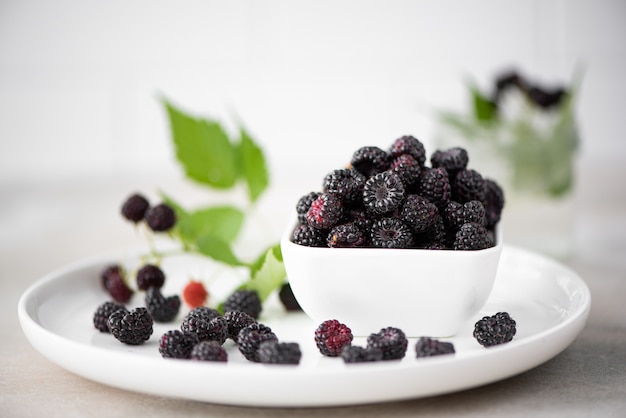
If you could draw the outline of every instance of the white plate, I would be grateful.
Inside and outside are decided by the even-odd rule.
[[[570,345],[584,327],[589,314],[591,300],[588,288],[578,275],[563,265],[542,256],[515,247],[505,247],[494,289],[485,307],[476,317],[468,319],[462,333],[450,339],[457,349],[454,355],[417,359],[411,338],[406,358],[398,361],[346,365],[340,358],[324,358],[316,349],[313,337],[317,325],[302,314],[286,314],[276,306],[268,309],[260,321],[270,326],[282,341],[299,342],[304,356],[299,366],[275,366],[252,363],[244,359],[232,342],[225,343],[230,357],[227,364],[206,363],[163,359],[158,352],[158,339],[164,331],[177,328],[184,311],[180,315],[176,323],[156,326],[152,338],[143,346],[127,346],[92,327],[93,311],[108,298],[100,284],[99,274],[105,264],[121,260],[123,256],[103,256],[79,262],[47,275],[28,289],[19,301],[18,312],[23,331],[32,345],[51,361],[80,376],[119,388],[156,395],[235,405],[258,406],[328,406],[371,403],[423,397],[457,391],[490,383],[524,372],[552,358]],[[518,323],[518,332],[512,342],[491,348],[482,348],[471,335],[474,324],[481,316],[507,310]],[[192,273],[197,274],[203,267],[192,267],[194,261],[179,258],[162,265],[168,276],[164,294],[179,292]],[[132,303],[139,306],[142,301],[137,296]],[[364,344],[364,339],[357,338],[354,344]]]

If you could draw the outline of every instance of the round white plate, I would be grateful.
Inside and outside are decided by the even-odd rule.
[[[495,286],[487,304],[475,318],[469,318],[461,333],[447,340],[455,343],[455,355],[416,359],[414,339],[410,339],[406,357],[402,360],[372,363],[346,364],[339,358],[323,357],[316,349],[313,336],[317,325],[301,313],[285,313],[278,304],[268,307],[260,321],[271,327],[281,340],[298,342],[304,355],[298,366],[256,364],[245,360],[232,342],[225,343],[230,358],[227,364],[163,359],[158,352],[158,338],[168,330],[178,328],[185,310],[174,323],[156,325],[150,341],[140,346],[128,346],[116,341],[112,335],[98,332],[93,326],[92,317],[96,307],[109,298],[100,285],[99,275],[104,266],[113,262],[129,262],[129,255],[108,255],[81,261],[49,274],[30,287],[20,299],[18,309],[20,323],[29,342],[49,360],[80,376],[115,387],[144,393],[225,404],[255,406],[328,406],[371,403],[423,397],[457,391],[486,384],[512,376],[542,364],[568,347],[584,327],[589,314],[591,300],[588,287],[576,273],[552,260],[525,250],[505,246]],[[484,349],[472,337],[474,323],[484,315],[491,315],[499,311],[508,311],[517,323],[519,331],[511,343]],[[177,257],[162,264],[167,276],[164,294],[179,293],[192,274],[204,274],[215,266],[200,266],[196,260]],[[130,305],[141,306],[143,296],[137,295]],[[353,344],[364,345],[364,338],[356,338]]]

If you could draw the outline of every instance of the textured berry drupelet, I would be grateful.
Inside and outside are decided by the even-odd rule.
[[[473,200],[483,201],[485,194],[485,186],[483,176],[478,172],[471,169],[466,169],[458,172],[451,183],[452,183],[452,199],[461,203],[464,203]]]
[[[119,310],[128,311],[124,305],[114,302],[108,301],[100,305],[96,310],[93,317],[93,323],[95,328],[102,332],[109,333],[110,331],[108,327],[108,319],[111,314]]]
[[[191,360],[205,361],[222,362],[228,362],[228,355],[224,348],[218,342],[214,341],[202,341],[193,346],[190,355]]]
[[[233,341],[237,342],[239,332],[244,328],[258,321],[246,313],[240,311],[234,310],[232,311],[225,312],[224,317],[226,319],[228,327],[228,338],[232,339]]]
[[[466,223],[461,226],[456,233],[455,240],[453,245],[455,250],[479,250],[489,248],[493,246],[493,243],[486,228],[482,225],[475,223]]]
[[[416,358],[434,356],[448,354],[455,354],[455,349],[453,343],[441,341],[427,337],[422,337],[418,339],[415,346],[416,354]]]
[[[303,311],[299,303],[295,297],[291,288],[290,284],[288,282],[283,284],[280,288],[279,293],[279,299],[281,303],[286,310],[290,312]]]
[[[490,347],[496,345],[510,342],[516,334],[516,321],[512,319],[509,313],[505,312],[499,312],[492,316],[486,316],[475,323],[473,334],[478,343],[485,347]]]
[[[182,296],[184,301],[191,309],[203,306],[206,302],[209,296],[209,294],[202,282],[198,281],[190,280],[183,289]]]
[[[328,247],[333,248],[351,248],[364,247],[368,241],[365,235],[359,227],[352,223],[348,223],[346,224],[341,224],[333,227],[328,235],[326,242]]]
[[[368,211],[376,215],[386,214],[395,210],[400,206],[405,196],[405,190],[404,185],[398,176],[397,176],[390,171],[386,171],[370,177],[365,184],[363,191],[363,203]]]
[[[485,225],[486,214],[485,209],[482,203],[478,201],[473,200],[463,204],[453,201],[449,202],[444,211],[444,219],[449,226],[455,230],[458,230],[464,223],[476,223],[480,225]]]
[[[407,197],[400,210],[400,219],[416,233],[420,233],[426,231],[433,225],[437,218],[438,212],[437,206],[432,203],[427,199],[421,196],[414,194],[407,195]]]
[[[339,223],[343,216],[343,205],[340,199],[335,195],[327,193],[322,193],[317,199],[313,201],[306,216],[307,223],[314,228],[328,230]]]
[[[398,328],[392,327],[382,328],[378,333],[371,333],[367,339],[367,349],[379,348],[382,352],[382,360],[393,360],[402,359],[406,353],[408,345],[408,340],[403,331]]]
[[[383,354],[381,349],[377,348],[368,348],[359,346],[349,345],[351,346],[346,346],[342,349],[341,356],[345,363],[355,363],[370,362],[381,361],[383,358]]]
[[[128,285],[126,281],[126,274],[123,268],[118,265],[109,265],[101,272],[101,278],[103,286],[115,301],[121,303],[128,303],[134,292]]]
[[[168,204],[162,203],[150,208],[149,208],[145,215],[145,219],[150,229],[156,232],[164,232],[173,228],[176,222],[176,216],[174,211]]]
[[[317,192],[311,192],[307,194],[302,196],[298,201],[296,205],[296,209],[298,220],[301,224],[307,224],[306,215],[311,206],[312,202],[318,198],[321,193]]]
[[[188,332],[176,330],[170,330],[162,335],[159,341],[159,353],[165,358],[189,359],[194,346],[199,343],[198,335],[193,332]]]
[[[140,268],[137,272],[136,278],[137,286],[140,290],[146,290],[151,287],[161,288],[165,281],[165,275],[161,268],[156,265],[150,264],[146,264]]]
[[[419,182],[421,167],[419,163],[409,154],[403,154],[393,159],[390,165],[390,171],[399,177],[408,191],[415,188]]]
[[[334,319],[324,321],[316,328],[314,336],[317,348],[323,356],[335,357],[340,356],[343,348],[346,346],[351,345],[353,338],[352,330],[346,325]]]
[[[292,240],[295,244],[312,247],[323,247],[327,245],[325,241],[326,235],[323,230],[318,229],[311,226],[307,224],[300,224],[295,229],[292,236]]]
[[[358,149],[354,152],[349,165],[367,178],[387,170],[389,166],[389,156],[387,152],[375,146],[366,146]]]
[[[359,205],[361,201],[363,188],[366,180],[365,176],[352,168],[350,169],[337,169],[332,171],[326,175],[323,181],[323,191],[326,193],[333,194],[341,200],[344,206],[354,206]]]
[[[424,166],[426,159],[426,154],[424,146],[418,139],[410,135],[406,135],[399,138],[394,141],[391,146],[389,152],[392,158],[396,158],[403,154],[410,154],[419,164],[422,168]]]
[[[445,207],[451,198],[452,190],[447,172],[443,167],[436,168],[424,169],[420,175],[419,194],[429,200],[440,208]]]
[[[135,193],[127,198],[124,202],[121,209],[121,213],[123,217],[132,222],[137,223],[144,219],[145,214],[149,207],[149,203],[147,199],[140,194]]]
[[[219,314],[217,310],[207,307],[198,307],[191,310],[184,318],[180,326],[181,331],[193,332],[197,334],[200,341],[204,341],[208,340],[217,341],[222,345],[228,337],[228,324],[225,318]]]
[[[414,245],[413,234],[410,228],[399,219],[395,218],[384,218],[373,222],[371,233],[370,241],[373,246],[379,248],[410,248]]]
[[[458,172],[467,168],[469,158],[466,149],[459,147],[454,147],[446,150],[436,150],[431,156],[431,165],[434,169],[440,167],[445,168],[448,173],[450,178],[454,178]]]
[[[230,295],[223,304],[224,312],[233,311],[240,311],[246,313],[255,319],[258,319],[262,309],[262,304],[257,292],[253,290],[247,290],[243,289],[241,290],[237,290]]]
[[[145,307],[139,307],[128,311],[118,310],[112,313],[108,319],[108,326],[113,336],[121,342],[130,345],[138,345],[143,343],[149,339],[153,332],[153,321],[148,311]]]
[[[260,362],[259,353],[259,348],[262,343],[269,341],[278,341],[278,338],[271,328],[261,323],[255,323],[242,328],[238,335],[237,342],[239,350],[246,359],[253,362]]]
[[[490,179],[485,179],[485,192],[483,204],[484,204],[486,212],[486,227],[489,229],[493,228],[500,220],[502,211],[504,207],[505,201],[504,193],[501,187],[494,181]]]
[[[300,362],[302,355],[299,344],[294,342],[287,342],[283,343],[276,341],[266,341],[261,343],[258,350],[259,362],[266,364],[285,364],[296,365]]]
[[[352,223],[355,225],[363,232],[367,239],[369,238],[371,227],[373,223],[373,219],[368,212],[364,209],[352,209],[347,212],[345,219],[346,223]]]
[[[147,289],[145,296],[145,306],[155,322],[164,323],[170,322],[175,319],[179,312],[181,304],[180,297],[177,295],[173,295],[166,297],[162,294],[159,288],[151,287]]]

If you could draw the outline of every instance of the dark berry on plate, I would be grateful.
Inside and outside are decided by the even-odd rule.
[[[179,312],[181,304],[180,297],[177,295],[173,295],[166,297],[162,294],[160,289],[156,287],[149,287],[145,294],[145,306],[155,322],[162,323],[172,322],[175,319]]]
[[[475,323],[473,334],[478,343],[485,347],[489,347],[510,342],[516,334],[516,321],[506,312],[499,312],[492,316],[485,316]]]
[[[269,341],[278,341],[278,338],[271,328],[261,323],[255,323],[242,328],[238,335],[237,342],[239,350],[246,359],[253,362],[260,362],[259,353],[259,348],[262,343]]]
[[[410,248],[414,245],[413,234],[410,228],[399,219],[395,218],[384,218],[373,222],[371,230],[371,235],[370,239],[372,246],[380,248]]]
[[[434,356],[448,354],[455,354],[455,349],[453,343],[449,342],[446,342],[431,338],[427,337],[422,337],[418,339],[415,346],[416,354],[416,358]]]
[[[108,319],[111,314],[119,310],[128,311],[124,305],[114,302],[108,301],[100,305],[96,310],[93,317],[93,321],[94,327],[100,331],[105,333],[109,333],[110,331],[108,327]]]
[[[226,319],[228,328],[228,337],[234,341],[237,342],[239,332],[244,328],[258,321],[246,313],[240,311],[234,310],[232,311],[225,312],[224,317]]]
[[[258,350],[259,362],[266,364],[285,364],[296,365],[300,362],[302,355],[299,344],[294,342],[286,342],[282,343],[277,341],[266,341],[261,343]]]
[[[358,149],[354,152],[349,165],[367,178],[387,170],[389,166],[389,156],[387,152],[375,146],[366,146]]]
[[[162,203],[150,208],[149,208],[145,215],[145,219],[150,229],[156,232],[164,232],[173,228],[176,222],[176,216],[174,211],[168,204]]]
[[[337,196],[327,193],[322,193],[317,199],[313,201],[306,216],[307,223],[314,228],[328,230],[339,223],[343,216],[343,205],[341,201]]]
[[[334,195],[340,199],[345,206],[354,206],[359,204],[361,199],[363,188],[366,180],[365,176],[354,169],[336,169],[327,174],[323,181],[323,191]]]
[[[193,346],[190,355],[190,359],[193,360],[203,361],[224,362],[228,362],[228,355],[222,345],[215,341],[202,341]]]
[[[406,225],[410,227],[413,232],[420,233],[429,229],[435,222],[438,214],[438,207],[422,196],[414,194],[407,195],[407,197],[400,210],[400,218]]]
[[[296,244],[311,247],[323,247],[327,245],[325,241],[326,235],[323,230],[318,229],[313,227],[308,224],[299,224],[295,229],[292,236],[292,241]]]
[[[126,274],[123,268],[118,265],[110,265],[104,269],[101,275],[101,279],[104,287],[115,301],[121,303],[128,303],[134,292],[128,285],[126,281]]]
[[[352,330],[346,325],[334,319],[324,321],[316,328],[314,336],[317,348],[323,356],[335,357],[340,356],[343,348],[346,346],[351,345],[353,338]]]
[[[382,351],[382,360],[393,360],[402,359],[406,353],[408,345],[408,339],[401,329],[393,327],[387,327],[382,329],[377,333],[370,334],[367,339],[367,349],[377,348]]]
[[[291,288],[290,284],[287,282],[280,286],[279,293],[279,299],[286,310],[292,312],[299,311],[303,311],[299,303],[295,297]]]
[[[453,248],[454,234],[450,232],[446,226],[442,216],[437,213],[434,223],[426,231],[414,235],[414,245],[418,248],[436,250]]]
[[[486,228],[482,225],[475,223],[466,223],[461,226],[455,236],[454,247],[455,250],[480,250],[492,247],[493,243]]]
[[[351,346],[346,346],[342,349],[341,356],[345,363],[355,363],[370,362],[381,361],[383,358],[383,353],[381,349],[375,347],[369,348],[353,345],[349,345]]]
[[[444,219],[450,227],[456,230],[466,223],[476,223],[480,225],[485,225],[486,214],[485,209],[482,203],[476,200],[472,200],[463,204],[453,201],[449,202],[444,211]]]
[[[136,193],[128,197],[124,202],[121,209],[121,212],[124,218],[135,223],[137,223],[144,219],[145,214],[149,207],[149,203],[147,199],[140,194]]]
[[[177,330],[170,330],[162,335],[159,341],[159,353],[165,358],[189,359],[194,346],[199,342],[198,336],[196,333]]]
[[[230,295],[223,304],[224,312],[233,311],[240,311],[246,313],[255,319],[258,319],[262,309],[262,304],[257,292],[253,290],[247,290],[243,289],[241,290],[237,290]]]
[[[440,208],[445,207],[451,198],[452,190],[447,172],[444,168],[438,167],[440,168],[425,168],[420,175],[419,194],[428,199]]]
[[[200,341],[210,340],[217,341],[222,345],[228,337],[228,324],[225,318],[219,314],[217,310],[207,307],[198,307],[193,309],[184,317],[180,327],[181,331],[193,332],[197,334]]]
[[[491,230],[501,220],[501,215],[505,202],[504,192],[501,187],[494,181],[490,179],[484,179],[485,187],[484,204],[486,212],[486,227]]]
[[[346,224],[341,224],[333,227],[328,235],[326,242],[328,247],[335,248],[352,248],[365,246],[368,241],[367,238],[361,229],[351,222]]]
[[[165,281],[165,275],[161,268],[156,265],[150,264],[146,264],[139,269],[136,276],[137,287],[141,290],[146,290],[151,287],[161,288]]]
[[[183,289],[182,296],[184,301],[189,307],[193,308],[202,307],[206,302],[209,296],[209,294],[202,282],[193,280],[190,280]]]
[[[419,181],[419,177],[421,172],[421,165],[409,154],[403,154],[393,159],[390,165],[390,171],[399,177],[407,190],[415,188]]]
[[[367,210],[372,213],[378,215],[389,213],[397,209],[401,204],[405,196],[405,190],[404,185],[398,176],[397,176],[390,171],[386,171],[370,177],[365,184],[363,191],[363,202]]]
[[[319,192],[311,192],[302,196],[298,201],[296,205],[296,209],[298,220],[301,224],[307,224],[306,215],[311,206],[312,202],[318,198],[320,194]]]
[[[139,307],[128,311],[118,310],[112,313],[108,319],[108,326],[113,336],[122,343],[130,345],[137,345],[142,344],[149,339],[153,332],[153,320],[149,313],[145,307]]]
[[[410,154],[419,164],[422,168],[424,166],[426,159],[426,154],[424,146],[417,138],[409,135],[405,135],[395,140],[390,147],[389,153],[394,159],[403,154]]]
[[[459,147],[455,147],[444,150],[436,150],[431,156],[431,164],[432,168],[443,167],[448,173],[450,178],[453,178],[460,171],[467,168],[469,158],[466,149]]]
[[[370,234],[371,227],[373,223],[373,218],[367,212],[365,209],[351,209],[346,214],[346,223],[352,223],[358,227],[364,234],[368,238]]]
[[[484,180],[481,174],[472,169],[466,169],[458,172],[452,182],[452,199],[457,201],[463,203],[473,200],[483,201],[485,194],[485,187]]]

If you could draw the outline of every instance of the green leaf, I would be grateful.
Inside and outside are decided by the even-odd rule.
[[[261,258],[263,261],[259,268],[251,272],[251,279],[243,286],[249,290],[256,290],[262,302],[266,300],[269,295],[283,284],[286,278],[286,274],[281,254],[280,259],[276,256],[276,245],[268,249]]]
[[[226,189],[234,186],[238,175],[237,170],[235,150],[226,133],[219,123],[210,120],[195,118],[184,113],[166,101],[164,101],[169,117],[177,159],[182,165],[188,177],[200,183],[221,189]]]
[[[269,174],[265,158],[262,150],[242,127],[240,130],[240,141],[238,149],[238,154],[240,162],[240,168],[247,185],[248,194],[251,201],[255,202],[268,186],[269,182]]]
[[[195,243],[197,249],[200,253],[213,259],[231,266],[242,266],[246,264],[242,262],[236,257],[228,243],[220,239],[210,235],[206,235],[199,238]]]
[[[471,86],[470,89],[472,97],[474,110],[474,115],[477,120],[482,121],[492,121],[496,119],[497,115],[497,108],[494,102],[485,97],[475,86]]]
[[[222,241],[229,243],[233,242],[239,234],[245,219],[245,215],[240,209],[230,206],[216,206],[201,209],[190,213],[178,222],[178,228],[180,233],[184,240],[193,242],[204,236],[211,236]]]

